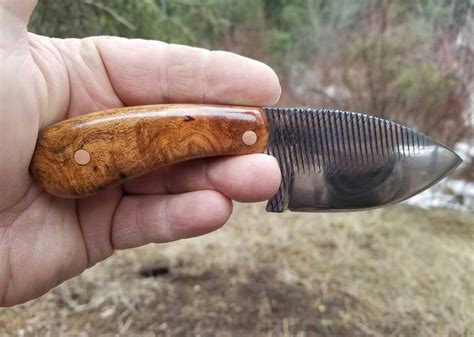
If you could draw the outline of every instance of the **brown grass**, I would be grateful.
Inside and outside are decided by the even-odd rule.
[[[295,214],[274,215],[265,213],[261,205],[237,205],[234,216],[225,228],[208,236],[164,245],[151,245],[138,249],[118,252],[110,259],[58,287],[40,299],[21,306],[0,310],[0,335],[103,336],[129,335],[160,336],[251,336],[471,336],[474,322],[474,249],[473,245],[474,225],[471,214],[447,210],[424,210],[403,205],[367,212],[340,214]]]

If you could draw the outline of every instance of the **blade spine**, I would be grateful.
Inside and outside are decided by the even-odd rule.
[[[352,148],[349,154],[355,153],[358,158],[359,162],[373,161],[381,152],[384,156],[386,147],[392,149],[392,156],[405,157],[411,156],[411,152],[415,151],[420,137],[427,137],[419,132],[395,122],[373,116],[346,111],[332,110],[328,109],[322,110],[307,108],[295,108],[289,109],[280,107],[279,118],[284,113],[284,124],[294,130],[292,137],[296,140],[296,149],[297,169],[304,172],[315,168],[316,164],[321,167],[321,162],[317,162],[321,156],[317,156],[318,151],[324,157],[324,161],[333,166],[344,163],[344,159],[338,156],[343,148]],[[345,144],[346,138],[341,139],[342,135],[353,130],[352,141]],[[319,137],[322,142],[312,142],[307,138],[317,139],[315,129],[320,129]],[[311,127],[306,131],[302,129],[303,124]],[[289,156],[286,150],[284,158]],[[350,123],[345,123],[348,116]],[[308,133],[311,137],[304,137]],[[319,125],[316,127],[316,119]],[[285,158],[288,166],[288,158]]]

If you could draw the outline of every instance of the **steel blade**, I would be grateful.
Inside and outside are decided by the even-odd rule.
[[[282,172],[282,183],[278,192],[267,204],[267,212],[282,212],[286,210],[315,212],[363,210],[395,203],[407,199],[431,186],[443,178],[462,162],[460,157],[447,147],[418,132],[390,121],[362,114],[342,111],[301,108],[264,108],[269,127],[270,135],[267,153],[277,158]]]

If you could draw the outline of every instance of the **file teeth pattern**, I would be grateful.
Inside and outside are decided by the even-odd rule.
[[[396,160],[403,160],[418,153],[429,141],[426,137],[410,129],[395,123],[382,119],[357,113],[336,110],[301,108],[263,108],[269,125],[270,137],[266,152],[277,158],[282,172],[282,183],[278,192],[267,204],[267,212],[282,212],[287,208],[289,188],[294,175],[313,174],[323,174],[329,175],[339,172],[347,174],[353,171],[362,172],[370,169],[372,163],[381,164],[385,163],[389,164]]]

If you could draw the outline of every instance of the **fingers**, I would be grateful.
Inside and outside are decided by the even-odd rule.
[[[123,192],[121,187],[118,186],[90,197],[77,200],[77,214],[87,252],[87,267],[90,267],[110,256],[113,252],[113,248],[110,242],[110,236],[114,213],[122,198]]]
[[[270,105],[276,103],[281,91],[278,79],[272,69],[260,62],[230,53],[219,51],[214,51],[177,45],[170,45],[155,41],[137,40],[129,40],[120,38],[103,37],[96,39],[96,45],[116,93],[126,105],[131,105],[174,102],[187,103],[212,103],[254,105]]]
[[[268,199],[275,194],[280,184],[280,172],[277,162],[274,157],[260,154],[199,160],[187,162],[161,169],[126,183],[125,191],[129,193],[148,194],[179,193],[200,190],[215,190],[219,191],[231,199],[242,202],[256,202]]]
[[[232,205],[230,200],[219,192],[211,191],[199,191],[176,195],[147,195],[125,196],[120,203],[115,213],[111,236],[112,245],[116,249],[122,249],[135,247],[150,243],[162,243],[201,235],[220,228],[228,219],[232,211]]]

